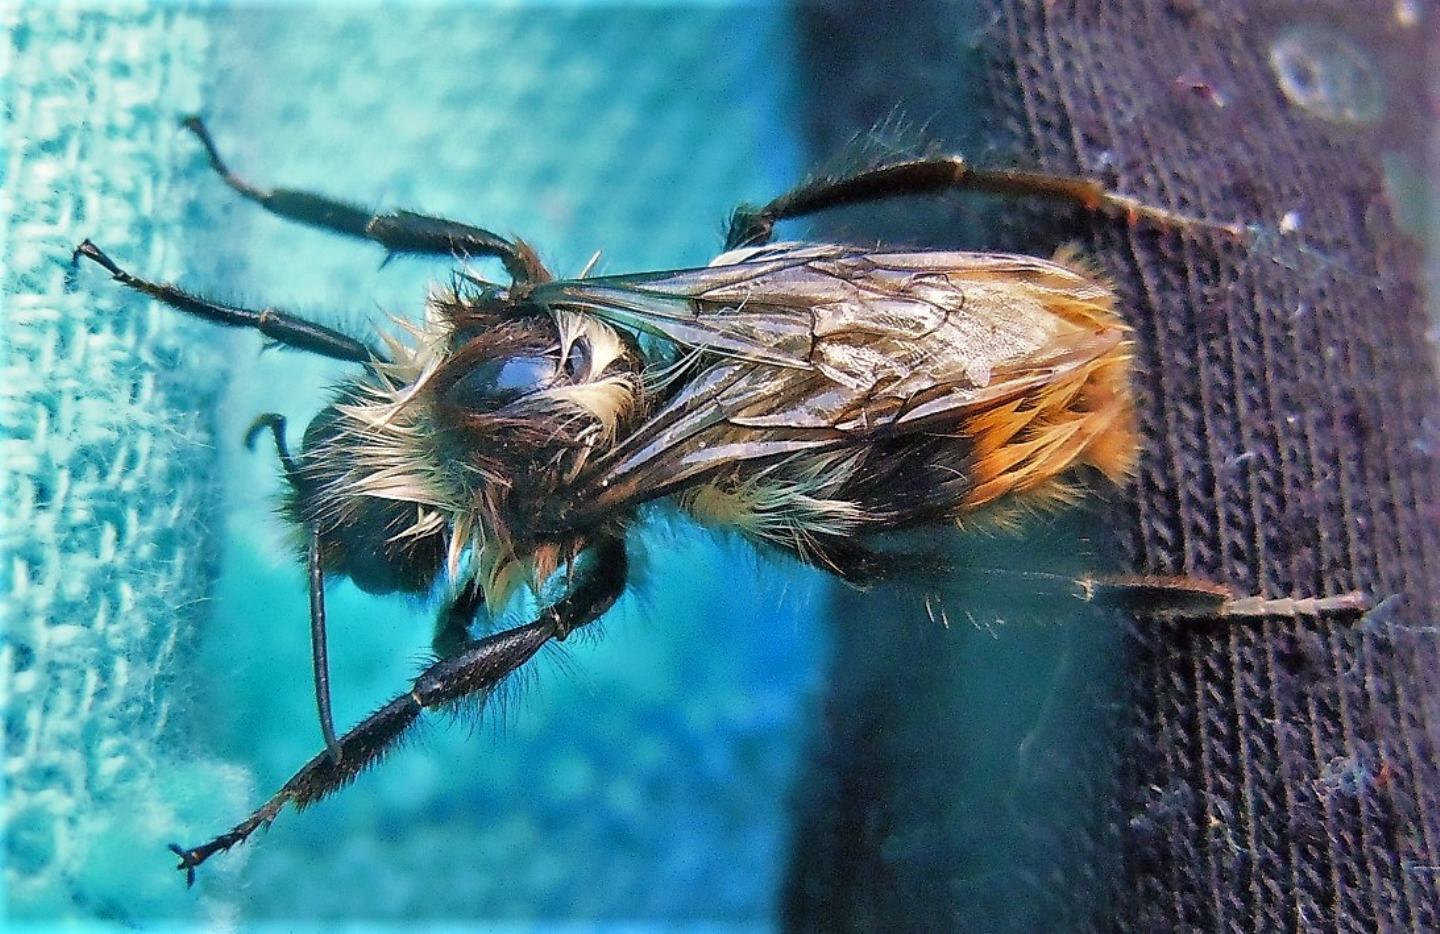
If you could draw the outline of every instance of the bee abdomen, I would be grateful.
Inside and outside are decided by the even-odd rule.
[[[974,415],[961,425],[961,432],[971,443],[969,475],[973,485],[958,505],[957,513],[974,510],[1007,495],[1033,494],[1041,498],[1064,493],[1058,482],[1061,475],[1076,466],[1090,466],[1113,481],[1123,484],[1133,470],[1139,446],[1132,400],[1128,384],[1130,345],[1124,341],[1113,352],[1097,358],[1091,364],[1014,401]]]

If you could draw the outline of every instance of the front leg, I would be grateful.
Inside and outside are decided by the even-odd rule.
[[[550,639],[563,639],[571,632],[601,617],[623,592],[628,569],[623,539],[606,538],[594,547],[592,564],[581,567],[579,579],[566,595],[540,613],[539,619],[527,625],[464,643],[456,654],[432,664],[414,680],[409,691],[399,695],[338,738],[339,756],[323,751],[312,758],[263,805],[230,830],[205,843],[186,849],[172,843],[171,848],[180,858],[178,868],[186,872],[187,882],[193,884],[195,869],[208,858],[247,839],[257,829],[270,823],[288,803],[301,809],[339,789],[384,755],[416,721],[422,712],[478,695],[483,701],[514,671],[534,656]]]

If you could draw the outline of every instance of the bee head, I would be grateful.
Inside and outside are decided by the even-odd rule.
[[[641,387],[643,362],[612,329],[574,316],[482,314],[469,304],[416,334],[414,346],[393,345],[393,358],[346,382],[306,428],[301,453],[287,467],[290,488],[282,510],[297,527],[317,537],[324,571],[348,577],[371,593],[428,593],[444,570],[457,575],[467,554],[474,569],[538,548],[535,504],[549,502],[583,466],[592,452],[611,443],[621,425],[632,416]]]
[[[446,538],[438,524],[424,525],[424,513],[416,503],[373,495],[343,495],[366,454],[362,441],[343,429],[344,419],[338,402],[323,408],[306,430],[300,456],[289,478],[290,490],[283,509],[297,525],[315,530],[319,536],[322,565],[328,573],[348,577],[361,589],[373,594],[403,593],[422,594],[431,590],[445,562]]]

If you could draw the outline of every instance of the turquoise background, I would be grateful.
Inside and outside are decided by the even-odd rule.
[[[795,783],[817,701],[823,647],[817,623],[828,585],[820,575],[663,516],[650,516],[633,538],[634,589],[593,632],[543,654],[497,707],[478,718],[434,717],[402,748],[343,792],[206,864],[188,893],[163,842],[198,843],[241,819],[318,749],[302,574],[278,515],[279,471],[269,446],[246,452],[240,439],[259,412],[288,415],[293,445],[346,367],[288,352],[263,352],[257,336],[201,326],[176,329],[198,343],[159,364],[198,429],[166,438],[196,464],[219,461],[214,512],[162,484],[126,489],[127,502],[145,516],[178,506],[180,526],[217,544],[212,599],[174,595],[153,635],[178,649],[163,670],[145,672],[150,731],[136,732],[133,782],[97,795],[93,775],[68,786],[27,772],[53,806],[6,843],[24,885],[3,913],[14,920],[310,925],[331,920],[537,923],[594,920],[771,927],[786,865]],[[767,198],[797,180],[804,162],[793,113],[791,24],[779,6],[698,5],[220,4],[180,7],[25,4],[2,9],[27,95],[26,119],[59,121],[55,139],[83,141],[44,182],[68,198],[104,190],[104,210],[58,211],[42,252],[17,258],[58,281],[74,242],[92,235],[131,269],[237,304],[280,306],[364,333],[419,314],[428,284],[449,274],[447,263],[384,259],[379,249],[279,221],[227,190],[174,120],[199,105],[230,165],[257,184],[309,188],[380,208],[403,207],[450,216],[530,239],[557,272],[576,274],[599,249],[599,273],[703,265],[718,251],[727,214],[739,200]],[[433,604],[368,597],[340,581],[328,590],[335,715],[342,730],[406,686],[428,657]],[[120,290],[89,266],[67,279],[67,302],[116,303],[116,319],[171,321],[173,314]],[[103,142],[158,155],[160,184],[87,144],[85,110],[105,113]],[[99,717],[81,729],[90,763],[113,738],[130,743],[136,723]],[[82,659],[44,656],[81,682],[105,673]],[[25,138],[15,152],[38,167],[55,155],[49,142]],[[122,409],[111,414],[131,431],[170,430]],[[148,656],[114,643],[114,665],[143,666]],[[177,248],[140,247],[159,228]],[[197,545],[190,565],[203,571],[214,556]],[[34,619],[40,631],[67,620]]]
[[[496,715],[448,726],[443,718],[354,787],[302,815],[286,814],[254,845],[205,867],[200,885],[235,904],[243,918],[633,918],[768,922],[786,864],[788,799],[817,682],[816,575],[793,567],[774,569],[742,547],[720,547],[693,528],[659,519],[636,536],[637,587],[604,622],[602,635],[545,654]],[[531,240],[560,274],[578,272],[597,249],[602,273],[705,264],[718,248],[724,218],[737,201],[779,191],[800,173],[788,82],[789,24],[774,8],[484,9],[473,6],[231,8],[216,14],[210,122],[231,166],[260,183],[312,188],[376,205],[402,206],[463,219]],[[192,672],[197,734],[211,751],[254,770],[257,794],[276,787],[317,748],[302,581],[269,510],[279,489],[273,456],[237,445],[246,423],[259,411],[282,410],[298,434],[342,368],[256,350],[253,338],[238,336],[220,433],[227,494],[224,562],[201,666]],[[380,269],[381,252],[281,222],[235,200],[216,181],[201,191],[214,216],[199,237],[191,283],[352,323],[418,313],[427,282],[447,273],[445,264],[400,260]],[[403,687],[429,649],[431,607],[366,597],[344,582],[329,592],[337,722],[348,725]],[[216,830],[239,816],[216,810]]]

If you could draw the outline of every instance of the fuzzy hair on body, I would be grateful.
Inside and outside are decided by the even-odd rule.
[[[504,290],[465,284],[431,294],[423,321],[386,340],[390,358],[343,385],[309,431],[288,510],[298,523],[319,529],[328,566],[344,570],[365,561],[346,547],[380,525],[388,563],[408,570],[399,589],[421,591],[444,569],[452,579],[479,581],[491,606],[501,606],[520,584],[538,587],[600,534],[620,534],[638,506],[664,496],[702,523],[723,525],[864,584],[879,568],[866,537],[1072,496],[1064,475],[1081,465],[1123,481],[1136,455],[1134,416],[1128,385],[1132,346],[1108,285],[1066,251],[1053,258],[961,252],[869,252],[846,246],[791,243],[733,250],[702,269],[542,282]]]

